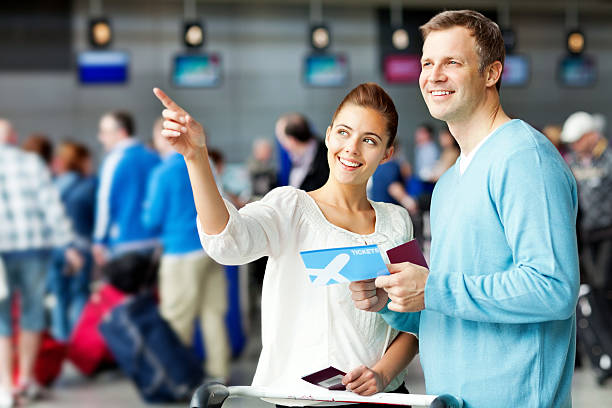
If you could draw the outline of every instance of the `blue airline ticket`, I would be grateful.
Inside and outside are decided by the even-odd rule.
[[[388,275],[389,272],[381,255],[379,248],[375,245],[368,245],[366,246],[361,246],[327,249],[306,251],[300,252],[307,273],[311,283],[322,286],[374,278],[383,275]]]

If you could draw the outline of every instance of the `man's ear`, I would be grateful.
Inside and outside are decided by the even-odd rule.
[[[489,87],[495,86],[496,84],[501,78],[503,67],[502,63],[499,61],[494,61],[488,68],[486,72],[486,86]]]
[[[391,146],[385,150],[385,154],[384,154],[383,158],[379,164],[382,164],[387,162],[392,158],[394,151],[394,146]]]
[[[331,132],[331,125],[327,127],[326,132],[325,141],[325,145],[328,149],[328,140],[330,136]]]

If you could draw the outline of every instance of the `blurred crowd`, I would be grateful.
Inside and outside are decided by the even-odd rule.
[[[206,346],[205,373],[227,381],[231,354],[225,320],[228,285],[223,267],[209,258],[201,247],[188,171],[182,157],[161,137],[162,119],[154,121],[151,137],[138,138],[132,116],[127,112],[115,111],[104,114],[98,123],[98,138],[106,153],[97,170],[89,147],[78,141],[66,140],[54,146],[48,136],[36,133],[20,141],[10,121],[0,118],[0,407],[10,407],[17,401],[27,401],[44,395],[44,386],[36,375],[36,361],[45,335],[68,348],[68,357],[87,305],[102,285],[109,281],[121,292],[156,291],[159,299],[159,312],[185,347],[192,347],[195,331],[200,330]],[[612,155],[606,135],[603,116],[577,111],[559,125],[544,126],[542,131],[562,154],[579,184],[579,241],[582,280],[596,287],[612,288],[611,276],[612,258]],[[318,136],[304,114],[288,113],[277,119],[274,129],[275,137],[254,139],[252,154],[245,163],[227,164],[221,151],[210,148],[210,158],[220,192],[238,208],[258,199],[277,186],[290,185],[307,191],[321,187],[328,178],[329,169],[324,138]],[[368,184],[369,199],[405,206],[414,222],[417,239],[427,249],[429,205],[436,181],[455,163],[462,153],[447,127],[437,129],[425,122],[417,126],[410,140],[414,155],[410,158],[405,147],[396,142],[394,158],[379,166]],[[117,271],[124,268],[126,274],[137,273],[125,265],[125,259],[135,254],[149,260],[154,276],[147,285],[138,283],[131,290]],[[251,309],[256,309],[265,267],[265,258],[249,265]]]

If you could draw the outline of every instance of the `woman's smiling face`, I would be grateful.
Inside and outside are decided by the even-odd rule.
[[[389,159],[393,152],[393,147],[387,147],[389,136],[387,132],[387,125],[383,115],[373,109],[350,104],[346,104],[338,113],[333,122],[327,129],[325,141],[328,149],[328,161],[330,169],[330,174],[338,183],[357,185],[366,184],[369,178],[374,172],[379,164]]]

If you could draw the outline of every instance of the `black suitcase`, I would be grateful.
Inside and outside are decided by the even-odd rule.
[[[608,378],[612,377],[612,291],[600,289],[594,289],[587,285],[581,285],[580,294],[577,309],[577,328],[578,342],[581,346],[584,355],[588,356],[592,366],[596,373],[598,384],[603,385]]]

